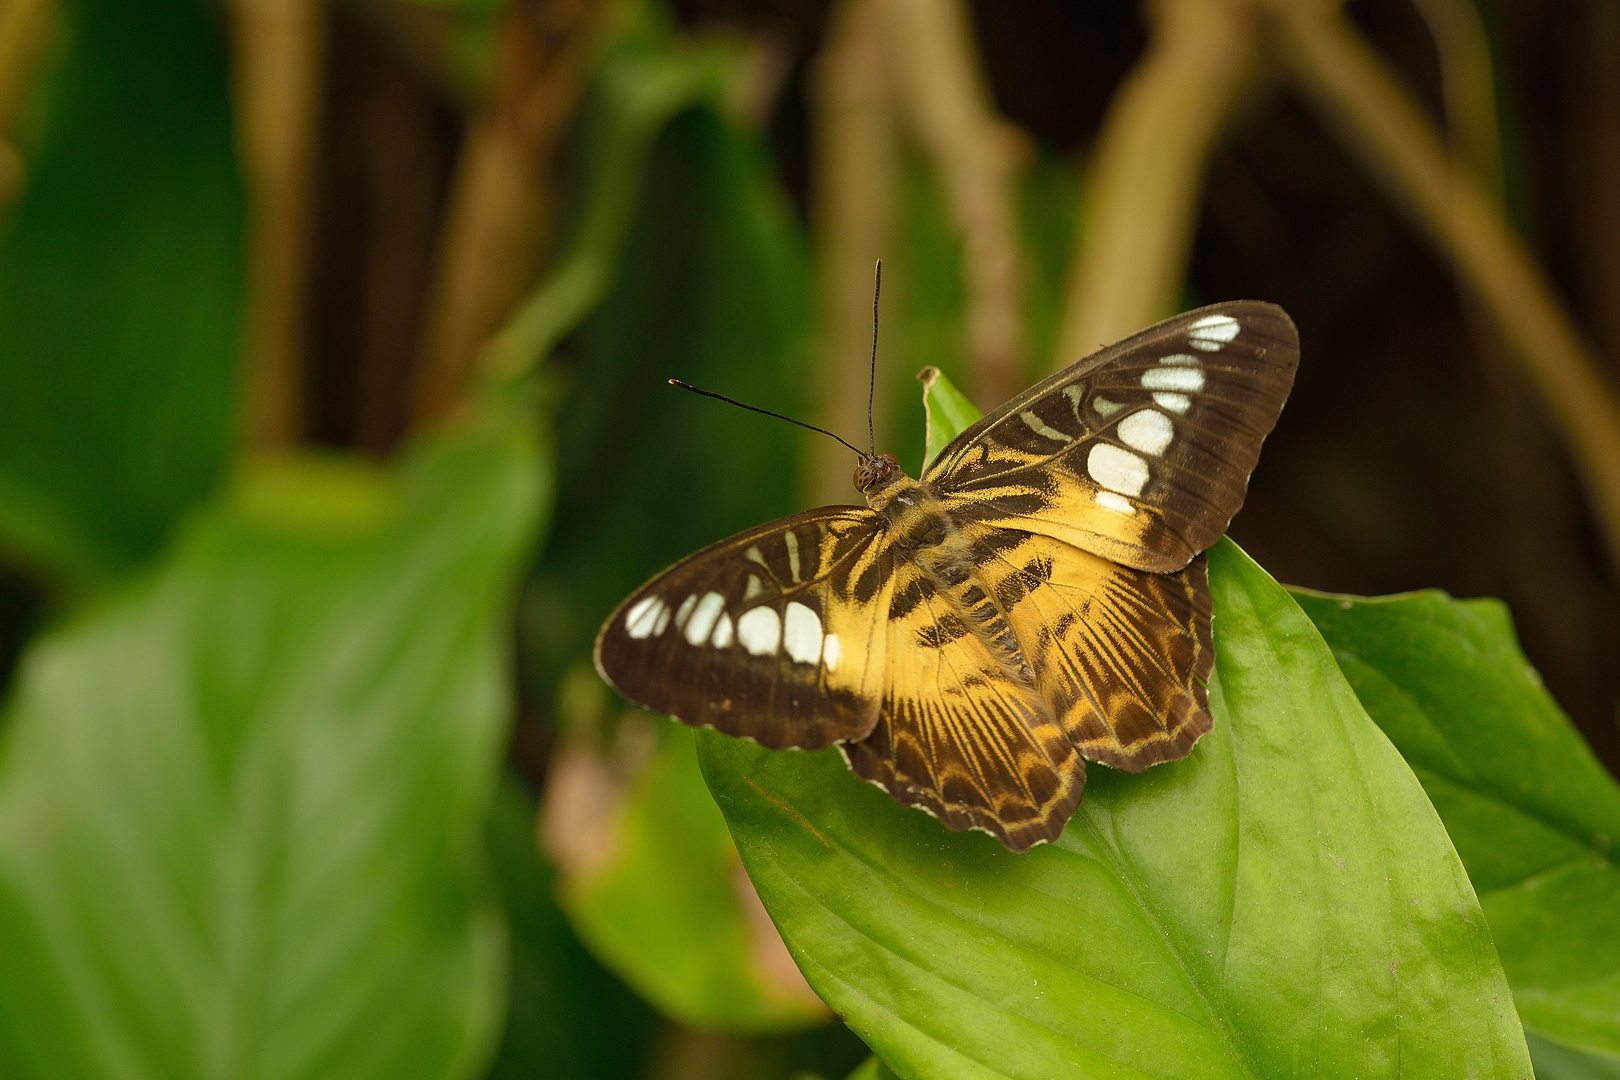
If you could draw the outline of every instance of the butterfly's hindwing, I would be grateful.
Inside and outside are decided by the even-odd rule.
[[[1167,320],[1041,382],[961,433],[926,471],[922,479],[947,498],[957,517],[1045,534],[1132,568],[1160,572],[1177,571],[1219,538],[1241,505],[1263,440],[1275,423],[1291,386],[1298,357],[1297,333],[1287,315],[1274,305],[1246,301],[1214,305]]]
[[[1212,609],[1203,554],[1178,573],[1156,574],[1119,565],[1045,536],[1024,533],[1018,545],[1005,545],[982,564],[984,576],[997,595],[1036,675],[1038,691],[1061,727],[1085,758],[1130,772],[1183,757],[1212,726],[1205,685],[1213,668]],[[968,526],[969,535],[984,527]]]
[[[974,576],[955,583],[940,580],[914,563],[899,562],[887,625],[888,658],[881,720],[868,738],[841,748],[856,774],[882,786],[901,802],[925,809],[956,830],[979,828],[992,833],[1014,852],[1056,837],[1081,797],[1085,778],[1084,764],[1050,710],[1003,619],[976,617],[988,600]]]
[[[780,520],[722,541],[680,562],[633,593],[605,623],[595,646],[596,667],[606,680],[634,703],[688,723],[754,739],[766,747],[814,749],[866,735],[877,720],[884,660],[883,614],[888,594],[890,556],[881,543],[883,522],[872,510],[853,507],[829,507]]]
[[[843,748],[852,769],[906,803],[926,809],[954,829],[982,828],[1017,852],[1057,837],[1081,797],[1085,779],[1084,758],[1132,772],[1184,756],[1212,724],[1205,685],[1213,666],[1211,608],[1203,556],[1174,574],[1157,574],[1124,567],[1045,536],[967,523],[960,531],[974,553],[969,577],[955,585],[913,563],[897,562],[889,617],[887,674],[881,720],[867,738]]]

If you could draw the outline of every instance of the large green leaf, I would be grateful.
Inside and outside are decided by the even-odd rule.
[[[704,770],[762,897],[812,985],[901,1077],[1196,1076],[1426,1076],[1527,1077],[1531,1069],[1504,978],[1468,880],[1418,782],[1361,708],[1311,624],[1283,590],[1227,541],[1210,552],[1218,666],[1210,691],[1217,724],[1188,760],[1133,777],[1093,767],[1086,797],[1060,842],[1018,857],[980,834],[955,834],[853,778],[835,753],[776,753],[705,731],[698,738]]]
[[[1299,592],[1295,596],[1318,626],[1361,701],[1412,766],[1442,818],[1480,897],[1525,1025],[1548,1038],[1587,1049],[1620,1055],[1620,873],[1610,861],[1620,833],[1620,787],[1601,765],[1520,652],[1506,607],[1495,600],[1456,601],[1437,591],[1373,599]]]
[[[416,446],[398,479],[348,462],[296,462],[257,473],[229,503],[202,513],[159,567],[75,622],[38,642],[24,660],[9,717],[0,800],[0,1072],[21,1077],[447,1077],[464,1075],[488,1054],[497,1024],[506,935],[484,868],[484,827],[508,719],[505,612],[545,492],[540,450],[521,422],[493,419]]]
[[[0,546],[68,578],[89,579],[126,567],[156,551],[178,516],[210,492],[225,458],[232,420],[242,259],[240,193],[234,164],[223,42],[208,9],[196,0],[72,0],[64,5],[67,54],[42,88],[41,124],[28,154],[27,190],[0,239]]]

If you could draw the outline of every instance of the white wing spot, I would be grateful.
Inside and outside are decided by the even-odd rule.
[[[1189,343],[1195,348],[1205,351],[1213,352],[1235,339],[1240,329],[1236,320],[1228,316],[1220,315],[1211,315],[1198,320],[1192,324],[1188,331]]]
[[[1154,400],[1160,407],[1180,415],[1185,415],[1190,407],[1191,399],[1183,394],[1168,392],[1157,392],[1152,395]]]
[[[756,607],[746,612],[738,618],[736,628],[737,638],[746,650],[755,655],[773,654],[777,650],[781,634],[781,621],[774,609],[767,607]]]
[[[759,565],[769,571],[769,567],[757,546],[750,546],[745,552],[745,558]]]
[[[639,640],[662,632],[668,621],[669,609],[662,599],[652,596],[644,598],[631,607],[625,616],[625,630],[631,638]]]
[[[705,594],[696,606],[684,628],[685,636],[689,644],[696,646],[703,644],[709,636],[717,619],[724,610],[724,598],[720,593],[711,591]]]
[[[1118,403],[1102,397],[1098,396],[1093,398],[1092,406],[1099,416],[1106,418],[1126,407],[1122,403]]]
[[[1111,511],[1126,515],[1131,515],[1135,513],[1135,509],[1131,503],[1122,496],[1110,491],[1097,491],[1094,497],[1097,504]]]
[[[754,575],[750,575],[746,586],[744,600],[746,601],[751,600],[756,596],[763,592],[763,587],[758,577]]]
[[[675,613],[674,618],[675,626],[682,627],[690,614],[698,599],[696,594],[690,594],[682,603]]]
[[[714,647],[723,649],[729,647],[733,640],[733,622],[726,613],[721,612],[716,623],[710,642]]]
[[[1084,395],[1084,386],[1078,383],[1071,383],[1063,388],[1063,393],[1070,401],[1076,420],[1082,420],[1081,411]]]
[[[795,533],[789,529],[784,535],[784,541],[787,549],[789,560],[791,582],[800,583],[800,561],[798,540]]]
[[[1148,390],[1165,390],[1186,393],[1196,393],[1203,390],[1205,383],[1205,374],[1202,369],[1194,367],[1155,367],[1144,372],[1141,377],[1141,385]]]
[[[1200,362],[1196,356],[1189,354],[1172,354],[1161,358],[1159,363],[1174,366],[1197,366]]]
[[[1020,413],[1020,417],[1031,430],[1041,436],[1055,441],[1072,442],[1072,437],[1045,424],[1033,411],[1026,410]]]
[[[826,668],[830,672],[835,670],[841,656],[841,646],[838,636],[832,632],[824,637],[822,649],[822,661]]]
[[[1131,414],[1119,423],[1116,430],[1119,439],[1134,449],[1152,456],[1159,456],[1173,439],[1174,431],[1173,424],[1167,415],[1152,409],[1146,409]]]
[[[808,607],[798,602],[791,602],[786,606],[783,639],[784,648],[793,660],[803,663],[815,662],[821,655],[823,643],[822,625],[816,613]]]
[[[1136,454],[1108,443],[1096,443],[1090,450],[1087,463],[1088,472],[1098,484],[1113,491],[1132,496],[1138,496],[1148,480],[1148,468],[1146,462]]]

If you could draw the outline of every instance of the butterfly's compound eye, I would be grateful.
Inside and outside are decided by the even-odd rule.
[[[885,453],[863,457],[854,475],[854,484],[864,494],[870,495],[888,484],[899,471],[898,459],[893,455]]]

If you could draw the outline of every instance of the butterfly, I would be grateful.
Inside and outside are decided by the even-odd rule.
[[[615,609],[596,638],[596,670],[624,696],[649,710],[779,749],[838,746],[853,772],[956,830],[983,829],[1016,853],[1057,837],[1081,799],[1088,760],[1130,772],[1183,758],[1212,726],[1206,683],[1213,669],[1212,610],[1204,551],[1219,539],[1244,500],[1248,479],[1293,383],[1299,353],[1297,332],[1285,311],[1266,302],[1236,301],[1200,308],[1158,323],[1041,381],[963,431],[912,480],[890,454],[862,453],[854,478],[868,505],[821,507],[762,525],[713,544],[652,578]]]

